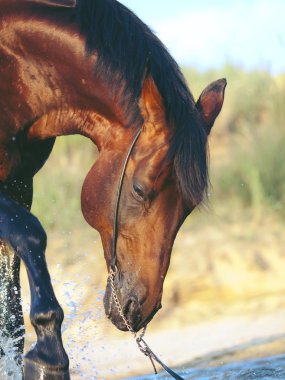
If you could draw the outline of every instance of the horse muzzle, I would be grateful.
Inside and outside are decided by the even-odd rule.
[[[134,283],[134,276],[126,276],[117,272],[114,278],[114,287],[111,286],[110,278],[108,281],[104,298],[104,306],[106,315],[117,328],[123,331],[127,331],[131,329],[136,333],[149,322],[157,311],[161,306],[160,301],[158,307],[156,307],[144,318],[145,313],[144,308],[148,292],[143,284]]]

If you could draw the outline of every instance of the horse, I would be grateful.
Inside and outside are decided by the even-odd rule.
[[[0,222],[1,334],[14,340],[15,360],[21,365],[24,338],[22,329],[23,319],[20,302],[19,267],[22,261],[28,274],[31,297],[30,319],[37,335],[37,343],[24,357],[24,379],[69,379],[69,360],[62,343],[61,326],[64,315],[54,293],[45,259],[47,236],[39,220],[30,212],[33,196],[33,178],[48,158],[57,136],[79,134],[89,138],[97,147],[100,154],[83,182],[81,198],[82,212],[88,224],[100,232],[107,268],[109,272],[104,300],[105,314],[118,329],[137,332],[148,324],[160,308],[164,281],[169,266],[172,247],[177,233],[185,218],[207,197],[208,179],[208,156],[207,139],[215,120],[223,106],[226,79],[218,79],[206,87],[196,103],[177,64],[162,43],[136,15],[116,0],[0,0]]]

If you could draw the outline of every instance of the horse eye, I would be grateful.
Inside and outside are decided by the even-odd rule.
[[[136,199],[140,201],[146,201],[147,197],[143,189],[140,185],[136,184],[133,184],[133,193]]]

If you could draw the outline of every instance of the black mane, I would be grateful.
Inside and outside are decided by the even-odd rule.
[[[176,129],[169,153],[169,158],[174,159],[174,170],[183,196],[188,205],[195,205],[201,201],[207,189],[208,180],[206,134],[204,130],[192,96],[177,64],[162,43],[142,21],[122,4],[115,0],[77,0],[76,15],[81,27],[82,32],[86,37],[86,45],[89,52],[98,51],[97,69],[111,82],[113,89],[125,82],[124,98],[124,105],[133,125],[142,122],[138,104],[146,74],[151,75],[163,99],[167,120],[170,127]]]

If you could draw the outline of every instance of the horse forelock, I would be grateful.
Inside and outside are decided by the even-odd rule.
[[[183,198],[188,205],[195,205],[201,202],[207,190],[208,179],[207,156],[207,137],[203,127],[192,95],[177,64],[162,43],[142,21],[133,13],[117,1],[113,0],[77,0],[76,16],[79,21],[82,33],[86,36],[86,44],[87,52],[97,51],[96,72],[103,76],[115,93],[116,89],[121,92],[120,103],[129,119],[129,124],[136,128],[142,123],[142,117],[139,105],[144,79],[151,76],[162,98],[168,127],[174,131],[168,154],[168,158],[173,161],[174,173]]]

